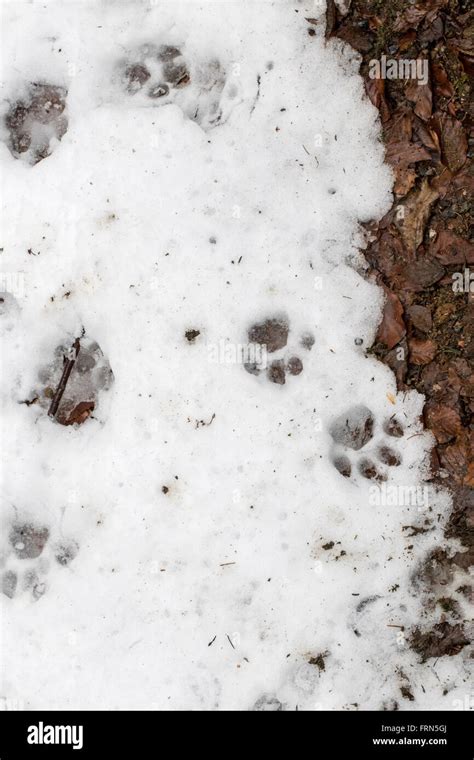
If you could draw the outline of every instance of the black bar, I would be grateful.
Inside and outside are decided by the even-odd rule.
[[[94,757],[106,759],[118,757],[157,757],[184,752],[216,754],[224,760],[237,752],[249,754],[264,752],[266,760],[274,752],[281,755],[287,745],[293,756],[297,750],[310,754],[311,758],[340,757],[421,758],[451,758],[455,760],[472,760],[473,715],[470,711],[448,712],[364,712],[358,711],[336,712],[282,712],[270,716],[253,713],[149,712],[128,711],[120,712],[8,711],[0,713],[0,760],[19,760],[24,757]]]

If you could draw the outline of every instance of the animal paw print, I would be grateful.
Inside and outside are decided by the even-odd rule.
[[[0,292],[0,333],[11,331],[15,325],[16,319],[20,311],[20,307],[16,298],[8,291]]]
[[[153,45],[144,45],[135,53],[136,61],[124,63],[123,80],[127,90],[132,96],[146,87],[146,95],[153,99],[167,96],[173,87],[179,88],[188,85],[190,81],[190,76],[187,65],[181,52],[177,47],[168,45],[157,46]]]
[[[259,697],[251,709],[254,711],[284,711],[285,708],[283,704],[277,697],[272,694],[266,693]]]
[[[45,593],[47,589],[47,576],[53,559],[59,566],[66,567],[73,561],[78,552],[79,546],[73,539],[61,540],[52,544],[50,540],[50,530],[45,526],[32,523],[28,521],[16,521],[11,524],[8,536],[8,546],[2,557],[1,589],[3,594],[11,599],[27,592],[33,601],[39,600]]]
[[[193,63],[192,68],[181,49],[174,45],[166,44],[157,45],[151,43],[142,46],[130,54],[127,59],[119,62],[119,78],[123,87],[129,96],[133,97],[135,102],[144,105],[161,105],[175,101],[187,116],[204,127],[214,126],[221,122],[223,116],[220,101],[226,82],[225,74],[219,61],[215,59],[205,62]],[[230,90],[227,97],[232,97]]]
[[[287,347],[290,330],[289,322],[285,316],[275,316],[258,323],[254,323],[248,331],[248,339],[250,346],[259,347],[263,352],[254,351],[255,355],[259,354],[257,360],[244,363],[244,368],[251,374],[258,375],[265,369],[268,380],[274,384],[285,385],[287,375],[297,376],[301,374],[304,368],[302,360],[295,352],[289,351]],[[300,346],[309,352],[314,344],[314,336],[307,332],[300,336]],[[269,364],[267,354],[277,354]]]
[[[331,426],[330,433],[334,443],[333,452],[333,464],[340,474],[347,478],[351,477],[354,465],[362,477],[371,480],[377,480],[382,481],[387,479],[387,472],[386,467],[393,467],[401,464],[401,457],[397,450],[390,445],[384,436],[375,436],[377,425],[374,416],[370,409],[363,405],[358,405],[351,408],[337,418]],[[393,415],[383,423],[383,433],[393,438],[400,438],[404,435],[403,426]],[[364,450],[364,454],[357,458],[350,452],[358,452]]]
[[[35,392],[33,400],[26,402],[28,406],[36,404],[45,409],[50,417],[65,426],[82,424],[91,416],[98,403],[99,394],[110,388],[114,380],[113,372],[108,361],[97,342],[87,338],[83,335],[80,339],[59,345],[56,349],[51,363],[43,367],[39,373],[39,386]]]
[[[25,96],[12,103],[5,117],[5,124],[9,135],[8,144],[11,152],[15,158],[24,160],[33,166],[51,154],[56,143],[61,140],[67,130],[68,122],[65,112],[67,91],[61,87],[44,83],[32,83],[29,87]]]

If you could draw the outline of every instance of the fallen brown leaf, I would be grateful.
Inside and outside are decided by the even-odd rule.
[[[459,413],[454,409],[447,406],[430,402],[425,407],[424,414],[426,425],[434,434],[438,443],[442,444],[447,443],[457,437],[461,431],[462,427],[461,419]]]
[[[444,115],[439,118],[440,136],[443,158],[444,162],[452,172],[458,171],[464,164],[466,160],[468,146],[466,134],[462,124],[459,120]]]
[[[473,461],[469,463],[466,475],[465,474],[464,481],[463,481],[466,486],[471,486],[469,487],[474,488],[474,461]]]
[[[469,17],[466,13],[461,20],[463,28],[463,33],[454,42],[457,50],[469,56],[474,57],[474,23],[471,21],[468,25]]]
[[[389,351],[384,358],[384,363],[391,368],[395,375],[397,382],[397,388],[403,388],[406,378],[408,366],[407,364],[408,348],[407,342],[404,337],[397,346],[397,347]],[[403,352],[399,352],[399,348],[403,348]]]
[[[382,321],[379,326],[376,340],[381,343],[385,344],[391,350],[401,339],[405,335],[406,331],[405,325],[403,319],[403,307],[397,295],[391,291],[385,288],[386,299],[383,314]]]
[[[474,528],[474,490],[466,484],[456,489],[453,495],[453,508],[446,531],[446,536],[456,538],[465,546],[472,546],[472,532]]]
[[[432,153],[436,154],[436,159],[440,153],[440,144],[437,132],[430,126],[418,120],[416,126],[416,132],[417,136],[425,147]]]
[[[411,29],[416,29],[423,18],[427,15],[428,9],[423,7],[424,3],[422,6],[409,6],[397,14],[393,27],[395,32],[405,32]]]
[[[432,318],[431,311],[428,307],[421,305],[411,305],[408,310],[409,317],[415,328],[423,332],[430,332],[432,325]]]
[[[357,25],[349,23],[343,23],[337,30],[337,37],[350,45],[360,53],[367,53],[372,47],[371,35],[364,29],[362,29]]]
[[[385,229],[375,240],[370,246],[367,252],[367,257],[374,265],[381,272],[388,278],[391,278],[392,271],[396,264],[403,256],[403,246],[399,237]]]
[[[433,18],[428,14],[422,29],[418,36],[418,42],[424,45],[438,40],[443,36],[444,30],[444,26],[442,16],[436,16]]]
[[[420,161],[430,160],[431,156],[429,152],[422,146],[407,142],[407,140],[393,140],[386,143],[386,160],[394,169],[403,168]]]
[[[450,475],[456,484],[461,485],[464,483],[464,479],[467,472],[467,468],[470,463],[468,456],[468,450],[466,441],[464,437],[459,437],[455,442],[445,447],[439,449],[439,456],[441,465]]]
[[[435,357],[437,350],[436,344],[431,339],[423,339],[413,338],[408,341],[411,362],[417,365],[422,365],[429,364]]]
[[[446,265],[453,264],[474,264],[474,244],[466,239],[456,234],[450,230],[444,229],[439,232],[429,249],[430,254],[436,258],[441,263]]]
[[[406,85],[405,94],[408,100],[414,104],[414,112],[424,121],[428,121],[432,112],[432,95],[431,86],[429,82],[426,84],[419,84],[417,80],[412,80]]]
[[[416,34],[415,30],[410,30],[402,35],[399,39],[399,52],[403,52],[412,46],[412,45],[416,39]]]
[[[426,178],[422,184],[420,190],[413,190],[408,197],[403,203],[403,217],[399,221],[399,229],[406,246],[410,253],[415,253],[418,247],[423,241],[425,226],[430,214],[431,206],[438,197],[437,191],[432,189],[429,184]]]
[[[452,182],[454,186],[459,176],[458,174],[454,179],[452,173],[447,167],[443,166],[443,169],[439,175],[435,177],[431,180],[431,184],[432,188],[438,192],[440,198],[443,198],[446,194]],[[474,182],[473,184],[473,191],[474,189]]]
[[[466,551],[458,552],[454,555],[452,559],[453,563],[465,570],[469,570],[470,567],[474,565],[474,547],[473,547]]]
[[[419,628],[414,631],[411,638],[411,647],[420,655],[423,662],[431,658],[445,656],[453,656],[458,654],[470,642],[465,633],[461,624],[452,625],[447,622],[442,622],[436,624],[432,630],[422,633]]]
[[[373,79],[368,76],[365,80],[365,87],[367,95],[374,106],[379,109],[381,117],[382,123],[387,122],[390,118],[390,110],[385,99],[385,80],[381,78],[377,78]]]
[[[448,302],[440,305],[436,310],[435,315],[435,321],[437,325],[442,324],[448,320],[456,313],[457,309],[456,304]]]
[[[75,424],[83,424],[89,417],[94,409],[95,405],[94,401],[87,401],[85,402],[79,402],[72,410],[68,409],[59,409],[57,416],[57,420],[62,424],[67,426]]]
[[[454,90],[450,82],[443,65],[438,61],[431,61],[431,72],[432,74],[434,87],[437,95],[450,98],[454,95]]]
[[[337,21],[337,9],[334,0],[327,0],[326,7],[326,21],[325,38],[327,39],[331,37],[336,27]]]
[[[431,155],[425,147],[412,142],[414,113],[412,109],[405,107],[399,107],[392,115],[391,119],[384,124],[384,137],[386,148],[386,160],[393,168],[395,175],[394,192],[399,196],[405,196],[413,186],[416,178],[416,173],[412,166],[420,161],[426,161],[431,159]]]
[[[427,259],[422,259],[405,264],[400,264],[392,270],[392,277],[398,288],[404,288],[408,290],[417,292],[421,291],[437,282],[443,277],[445,271],[438,261]]]
[[[439,403],[454,407],[457,405],[462,382],[455,370],[453,366],[441,366],[436,363],[432,363],[424,368],[422,375],[423,390],[427,397]]]

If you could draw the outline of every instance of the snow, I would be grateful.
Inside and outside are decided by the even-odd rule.
[[[401,632],[417,622],[422,604],[409,580],[418,562],[441,538],[442,525],[413,542],[401,528],[420,520],[420,504],[377,505],[372,481],[363,478],[357,469],[363,457],[377,457],[377,447],[387,445],[401,455],[400,467],[377,465],[387,478],[385,486],[415,487],[424,483],[431,440],[419,421],[423,400],[416,392],[399,396],[390,370],[364,353],[374,337],[383,302],[381,289],[364,279],[363,236],[359,223],[383,215],[390,205],[392,176],[384,163],[377,113],[364,95],[354,50],[323,38],[324,5],[307,2],[2,2],[2,118],[19,97],[28,98],[28,82],[42,82],[67,90],[67,133],[50,141],[51,155],[32,166],[31,153],[13,156],[5,125],[0,146],[3,203],[1,264],[6,297],[2,319],[2,568],[18,578],[12,598],[3,594],[1,695],[27,709],[253,709],[381,709],[400,700],[400,668],[409,676],[418,708],[450,708],[465,692],[461,658],[421,666]],[[99,388],[94,414],[81,425],[62,426],[47,416],[48,403],[21,404],[41,392],[41,369],[52,364],[57,346],[70,346],[82,332],[99,346],[114,375],[110,388]],[[271,317],[289,321],[288,344],[267,360],[300,357],[304,370],[280,385],[245,371],[239,357],[250,327]],[[181,49],[191,81],[160,100],[126,90],[124,71],[139,60],[152,70],[152,85],[163,76],[155,51],[165,44]],[[335,420],[361,404],[373,413],[373,438],[358,452],[333,440]],[[49,535],[41,555],[24,559],[10,540],[12,524],[46,527]],[[383,425],[394,415],[404,425],[403,438],[387,437]],[[332,461],[343,453],[353,462],[351,478],[343,478]],[[448,497],[431,492],[430,509],[445,517]],[[59,562],[63,545],[77,547],[71,560]],[[315,36],[308,36],[306,17],[319,18]],[[310,351],[300,343],[306,332],[316,340]],[[309,661],[324,653],[324,670]],[[200,331],[192,342],[184,337],[187,330]]]

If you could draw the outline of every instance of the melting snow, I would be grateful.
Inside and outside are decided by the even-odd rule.
[[[3,417],[3,648],[6,653],[1,693],[28,708],[169,709],[390,709],[400,697],[401,671],[409,675],[418,708],[439,707],[443,688],[454,689],[457,666],[452,658],[432,669],[419,665],[403,633],[417,620],[420,604],[409,580],[424,550],[436,544],[436,532],[412,542],[401,527],[418,522],[421,509],[444,511],[441,496],[390,501],[388,487],[420,491],[431,441],[419,422],[423,399],[415,393],[398,395],[391,371],[364,353],[373,340],[383,301],[381,290],[364,279],[363,237],[359,223],[381,216],[390,205],[392,179],[383,157],[377,113],[364,96],[355,52],[338,42],[324,43],[324,5],[307,2],[3,2],[2,127],[0,150],[3,196],[1,397]],[[63,370],[62,358],[79,338],[86,347],[72,368],[66,424],[47,414]],[[305,17],[318,18],[311,37]]]

